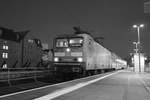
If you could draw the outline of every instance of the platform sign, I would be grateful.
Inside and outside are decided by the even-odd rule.
[[[150,0],[149,2],[145,2],[144,5],[144,13],[149,13],[150,15]]]

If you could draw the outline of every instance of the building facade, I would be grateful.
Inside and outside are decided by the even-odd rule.
[[[0,28],[0,69],[8,69],[8,68],[13,70],[16,69],[22,69],[35,68],[39,66],[41,61],[42,52],[41,41],[32,36],[32,35],[29,31],[17,32],[14,31],[6,28]]]

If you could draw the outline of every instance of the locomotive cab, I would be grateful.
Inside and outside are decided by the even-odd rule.
[[[72,37],[72,36],[70,37],[59,37],[55,38],[54,42],[53,63],[54,70],[58,72],[58,71],[67,73],[71,72],[69,73],[76,72],[81,72],[83,68],[84,63],[83,52],[83,46],[84,38],[80,36],[76,36]]]

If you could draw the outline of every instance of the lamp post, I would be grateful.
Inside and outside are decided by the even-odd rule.
[[[140,28],[144,27],[144,24],[139,24],[141,25],[133,25],[133,28],[136,28],[138,32],[138,40],[137,45],[138,43],[138,48],[139,60],[139,72],[141,72],[141,67],[140,54]]]
[[[136,48],[134,49],[137,55],[138,51],[138,42],[133,42],[134,45],[135,43]]]

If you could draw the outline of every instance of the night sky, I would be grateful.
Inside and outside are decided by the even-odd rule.
[[[94,37],[98,37],[102,36],[106,39],[103,40],[105,47],[111,50],[120,56],[124,58],[132,52],[134,47],[132,42],[137,41],[137,31],[132,28],[132,24],[144,23],[145,27],[141,31],[141,37],[142,49],[145,54],[150,55],[150,18],[149,14],[144,14],[144,10],[143,5],[144,0],[0,0],[0,26],[16,30],[17,31],[30,30],[33,35],[34,36],[40,39],[45,43],[48,43],[50,48],[52,47],[52,40],[56,35],[65,33],[69,34],[73,33],[72,26],[80,26],[82,29],[92,33]]]

